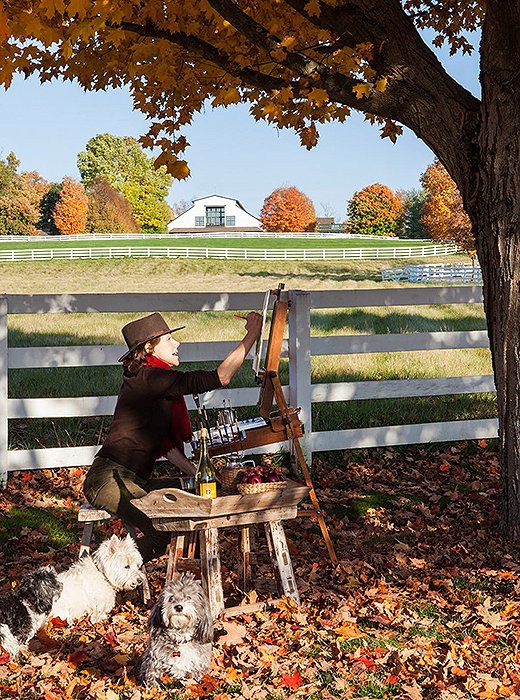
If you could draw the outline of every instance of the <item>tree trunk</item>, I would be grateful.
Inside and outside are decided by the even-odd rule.
[[[502,525],[508,539],[517,539],[520,535],[520,362],[519,352],[520,332],[520,250],[518,235],[510,236],[496,231],[510,216],[510,206],[501,208],[488,204],[486,213],[481,213],[479,228],[483,238],[479,247],[479,256],[483,273],[484,299],[497,393],[502,494]]]
[[[520,61],[518,38],[520,31],[520,8],[516,0],[489,0],[483,29],[481,53],[482,111],[482,125],[480,139],[480,161],[476,187],[467,206],[476,228],[478,255],[483,273],[484,301],[490,339],[497,394],[502,485],[502,526],[509,539],[517,539],[520,534],[520,108],[520,91],[519,87]]]

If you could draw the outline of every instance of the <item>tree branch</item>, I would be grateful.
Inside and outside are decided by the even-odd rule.
[[[470,180],[478,155],[477,142],[481,119],[480,101],[450,76],[416,29],[412,19],[404,11],[400,0],[354,0],[337,7],[321,2],[319,16],[310,16],[306,10],[306,0],[285,0],[287,4],[312,24],[330,32],[344,41],[350,40],[353,45],[369,41],[374,47],[376,54],[371,64],[379,74],[388,77],[389,83],[383,99],[360,101],[358,109],[396,120],[408,127],[433,150],[457,182],[462,182],[461,171]]]
[[[230,56],[202,39],[182,32],[172,32],[156,27],[150,23],[143,25],[124,21],[120,23],[109,25],[113,28],[118,28],[138,34],[144,37],[164,40],[186,50],[221,68],[234,77],[249,85],[268,92],[268,91],[285,88],[286,82],[278,78],[264,74],[249,68],[242,68],[233,62]]]

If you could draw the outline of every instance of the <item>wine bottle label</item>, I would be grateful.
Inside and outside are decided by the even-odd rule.
[[[204,482],[199,484],[199,495],[203,497],[215,498],[217,497],[216,482]]]

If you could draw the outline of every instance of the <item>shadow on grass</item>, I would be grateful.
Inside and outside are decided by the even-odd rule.
[[[48,545],[56,549],[64,549],[78,540],[75,524],[70,520],[70,512],[64,509],[45,509],[34,507],[20,508],[14,507],[3,515],[0,531],[0,543],[5,555],[6,549],[17,548],[23,540],[28,544],[35,541],[31,537],[30,531],[38,531],[46,536],[46,544],[42,544],[44,548]],[[18,540],[15,545],[14,540]]]
[[[428,316],[426,311],[432,307],[424,307],[425,313],[402,311],[385,312],[385,307],[381,307],[381,313],[359,309],[337,310],[327,312],[319,311],[311,312],[311,328],[318,335],[323,335],[327,332],[342,330],[347,334],[356,331],[372,335],[390,333],[407,333],[422,332],[478,330],[487,330],[486,321],[483,313],[476,309],[475,315],[470,314],[459,316],[451,316],[448,306],[435,306],[439,313],[437,317]],[[441,310],[445,310],[445,316],[441,317]]]

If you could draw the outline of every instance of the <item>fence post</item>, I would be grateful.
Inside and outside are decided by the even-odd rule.
[[[6,296],[0,296],[0,488],[5,488],[7,481],[8,437],[8,357],[7,326],[8,305]]]
[[[311,375],[310,322],[310,307],[311,295],[309,291],[295,290],[290,290],[288,294],[289,300],[289,321],[288,325],[289,335],[288,341],[289,351],[289,406],[301,408],[300,417],[304,425],[305,433],[301,440],[301,444],[307,463],[311,466],[312,456],[309,437],[312,431]]]

